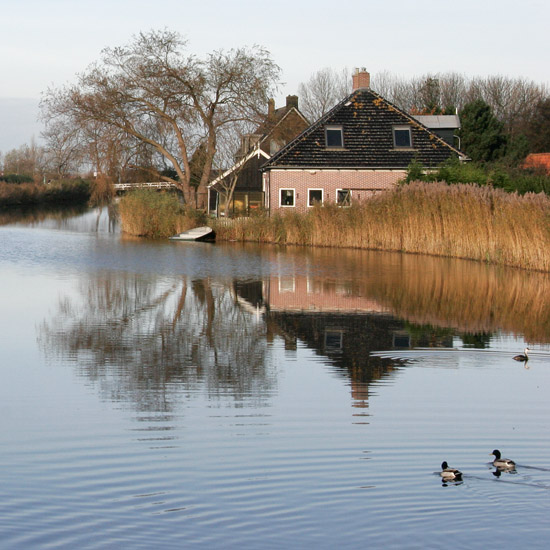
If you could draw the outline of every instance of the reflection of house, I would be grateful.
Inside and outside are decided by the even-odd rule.
[[[305,211],[316,203],[333,202],[345,206],[353,200],[362,200],[377,192],[392,188],[406,176],[407,167],[415,158],[428,168],[437,166],[452,156],[464,157],[460,152],[408,114],[398,108],[370,89],[370,75],[364,69],[353,75],[353,92],[330,111],[267,161],[263,167],[266,208],[270,210],[294,210]]]
[[[404,364],[403,360],[379,356],[370,352],[417,347],[452,347],[452,333],[447,330],[439,330],[428,327],[417,327],[393,316],[374,299],[363,295],[363,289],[355,286],[353,282],[338,281],[296,275],[273,277],[261,282],[253,281],[235,282],[235,291],[240,298],[246,301],[257,310],[265,311],[268,334],[277,334],[284,339],[286,350],[297,350],[298,340],[317,353],[327,358],[350,379],[355,406],[367,406],[369,385],[391,375],[394,370]]]
[[[274,100],[270,100],[266,119],[263,124],[258,127],[254,133],[243,136],[240,149],[236,156],[235,164],[212,181],[209,187],[209,203],[211,212],[223,215],[225,211],[225,189],[233,184],[236,180],[233,197],[230,203],[229,214],[249,214],[251,210],[263,206],[264,198],[262,179],[260,168],[269,158],[308,126],[308,122],[298,109],[298,96],[287,96],[285,106],[275,110]]]
[[[363,295],[356,282],[342,279],[328,279],[324,277],[316,277],[312,275],[289,275],[270,278],[265,298],[271,311],[322,312],[357,312],[384,313],[388,310],[376,300]]]
[[[446,141],[449,145],[454,145],[456,133],[460,128],[460,120],[458,115],[414,115],[414,118],[424,125],[434,133]]]

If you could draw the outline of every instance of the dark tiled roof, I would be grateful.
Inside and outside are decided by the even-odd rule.
[[[302,128],[309,123],[298,109],[292,105],[290,106],[286,106],[276,109],[272,114],[267,116],[265,121],[256,129],[254,133],[262,136],[262,140],[269,136],[274,130],[284,124],[284,119],[291,116],[294,112],[295,116],[295,120],[299,120],[302,121]],[[295,121],[292,125],[293,126],[297,125]]]
[[[425,166],[437,166],[451,156],[461,154],[412,117],[399,109],[373,91],[364,88],[355,91],[266,162],[263,168],[268,169],[277,167],[356,168],[377,168],[400,169],[406,168],[415,157]],[[412,149],[395,149],[393,142],[393,126],[410,125],[412,138]],[[340,149],[328,149],[325,144],[325,129],[327,125],[343,126],[344,147]]]

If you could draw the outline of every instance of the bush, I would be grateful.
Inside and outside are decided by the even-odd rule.
[[[439,166],[436,170],[427,173],[421,163],[415,160],[408,167],[406,182],[418,181],[431,182],[445,182],[449,184],[476,184],[481,186],[488,185],[510,192],[516,192],[520,194],[543,192],[550,195],[550,176],[544,174],[518,168],[513,168],[497,163],[483,165],[475,162],[468,162],[462,163],[457,159],[452,159]]]
[[[0,177],[0,181],[4,181],[4,182],[13,184],[30,183],[34,183],[34,180],[32,176],[15,174],[8,174]]]
[[[5,183],[0,183],[0,206],[26,206],[42,204],[54,205],[57,204],[83,204],[87,203],[90,197],[90,187],[89,182],[82,180],[60,181],[46,185],[42,184],[21,183],[17,185]]]

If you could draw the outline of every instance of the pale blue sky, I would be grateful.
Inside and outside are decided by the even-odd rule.
[[[266,47],[282,70],[283,84],[276,99],[278,105],[316,70],[328,66],[338,69],[364,66],[372,74],[383,71],[405,76],[454,71],[470,76],[497,74],[524,77],[539,83],[550,83],[548,23],[550,19],[550,3],[545,0],[525,0],[521,2],[506,0],[395,0],[391,2],[365,0],[319,1],[280,0],[274,2],[215,0],[205,2],[175,0],[0,0],[0,107],[6,98],[30,99],[20,105],[33,105],[48,86],[59,86],[74,80],[76,74],[98,59],[103,48],[127,44],[132,36],[142,31],[166,28],[177,31],[189,39],[189,50],[200,55],[214,50],[256,44]],[[20,135],[17,128],[9,126],[0,108],[0,151],[7,150],[6,132],[11,133],[10,148],[30,140],[31,135]],[[19,117],[27,116],[27,124],[21,117],[21,127],[29,133],[29,108],[22,107]]]

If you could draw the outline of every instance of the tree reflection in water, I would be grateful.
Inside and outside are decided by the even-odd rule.
[[[275,385],[275,372],[269,365],[268,347],[275,335],[281,336],[288,350],[296,349],[298,340],[325,358],[350,380],[356,406],[367,403],[369,385],[391,375],[404,361],[380,357],[371,351],[424,347],[452,347],[454,336],[459,336],[467,347],[486,347],[494,334],[501,332],[519,334],[532,343],[546,344],[550,339],[550,275],[496,267],[471,262],[398,254],[351,251],[328,251],[320,249],[285,249],[283,255],[277,248],[261,248],[262,256],[273,266],[263,278],[243,281],[219,277],[199,278],[107,272],[82,279],[79,296],[62,298],[54,317],[44,322],[39,333],[42,347],[49,356],[76,362],[83,375],[96,382],[108,399],[131,401],[139,410],[172,410],[171,401],[183,392],[206,391],[209,398],[228,394],[238,402],[268,399]]]
[[[266,359],[265,325],[255,314],[239,306],[231,283],[206,279],[197,280],[165,278],[135,274],[107,272],[82,281],[79,298],[63,297],[54,316],[42,324],[39,333],[41,347],[49,358],[74,361],[83,375],[96,383],[105,397],[111,400],[128,400],[140,411],[171,411],[175,395],[204,388],[210,398],[229,394],[237,401],[267,399],[274,383]]]

